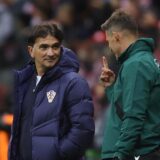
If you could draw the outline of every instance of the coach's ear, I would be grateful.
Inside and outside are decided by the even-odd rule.
[[[28,46],[28,51],[31,57],[34,58],[33,47],[32,46]]]

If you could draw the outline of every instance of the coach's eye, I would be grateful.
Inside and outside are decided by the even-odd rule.
[[[52,45],[52,49],[57,50],[60,48],[60,44],[59,43],[55,43],[57,44]]]
[[[48,45],[42,44],[41,46],[40,44],[40,49],[47,49],[48,47]]]

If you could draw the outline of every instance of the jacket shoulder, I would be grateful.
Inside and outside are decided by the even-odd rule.
[[[141,54],[138,54],[130,58],[124,63],[124,67],[128,68],[129,69],[131,67],[137,67],[134,69],[141,67],[139,66],[143,66],[145,69],[154,70],[157,68],[155,61],[156,62],[152,54],[148,54],[144,51],[145,52],[141,52]]]
[[[65,74],[65,76],[63,77],[63,81],[67,84],[66,90],[67,94],[69,93],[73,93],[74,97],[76,95],[75,93],[79,94],[79,95],[83,94],[91,96],[90,89],[87,81],[77,73],[73,72],[72,72]]]
[[[70,83],[86,83],[87,85],[87,82],[82,76],[75,72],[68,72],[70,73],[66,73],[63,77],[63,81]]]
[[[153,84],[155,80],[156,80],[159,73],[159,69],[155,62],[154,58],[153,56],[148,54],[147,55],[143,54],[145,55],[141,55],[137,57],[134,57],[125,62],[121,69],[122,73],[121,71],[122,77],[125,75],[126,76],[136,76],[134,77],[139,76],[137,77],[141,76],[150,81],[151,81]]]

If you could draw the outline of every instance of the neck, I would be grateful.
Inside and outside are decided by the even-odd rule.
[[[45,72],[44,71],[42,68],[36,66],[37,75],[39,76],[43,76]]]
[[[137,39],[137,37],[133,36],[129,36],[131,37],[124,37],[122,41],[122,44],[120,50],[118,58],[131,44],[133,44]]]
[[[41,76],[41,77],[45,74],[43,72],[37,71],[37,76]]]

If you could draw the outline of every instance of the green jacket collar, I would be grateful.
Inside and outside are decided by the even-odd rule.
[[[151,38],[139,38],[137,41],[132,44],[122,53],[118,59],[118,60],[121,64],[130,57],[136,54],[137,54],[142,51],[148,51],[153,52],[154,48],[154,40]]]

